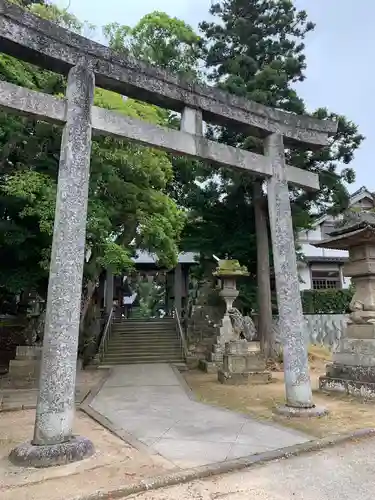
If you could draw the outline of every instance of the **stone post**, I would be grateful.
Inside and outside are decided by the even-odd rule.
[[[44,338],[40,376],[40,381],[33,441],[20,446],[11,452],[10,458],[14,463],[38,467],[45,467],[64,464],[86,458],[94,452],[93,444],[87,439],[73,436],[73,425],[75,414],[75,387],[82,281],[84,260],[90,161],[91,141],[91,113],[94,90],[94,74],[82,64],[71,69],[69,73],[66,92],[67,106],[66,124],[63,133],[60,160],[48,292]]]
[[[203,134],[203,127],[202,112],[201,110],[185,107],[181,115],[181,120],[180,129],[181,131],[195,135],[202,136]]]
[[[262,191],[262,182],[257,180],[254,184],[254,205],[256,233],[257,255],[257,293],[259,313],[258,328],[261,350],[266,358],[271,358],[273,350],[273,326],[270,279],[269,245],[268,236],[267,217],[265,205],[265,198]]]
[[[286,397],[286,405],[277,409],[280,414],[319,415],[324,414],[325,410],[315,408],[313,403],[310,377],[309,373],[307,343],[305,336],[303,314],[301,301],[290,203],[288,185],[286,175],[284,147],[282,135],[274,133],[265,138],[265,155],[271,158],[272,170],[272,176],[268,180],[268,202],[273,251],[273,255],[280,328],[283,341],[283,355]]]

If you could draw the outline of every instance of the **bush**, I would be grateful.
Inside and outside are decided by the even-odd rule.
[[[305,290],[301,292],[302,304],[304,314],[343,314],[349,312],[349,305],[353,295],[353,289],[344,289],[340,290]]]

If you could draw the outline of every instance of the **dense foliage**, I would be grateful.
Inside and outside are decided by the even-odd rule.
[[[334,290],[304,290],[301,294],[303,310],[305,314],[345,314],[349,312],[349,305],[352,299],[354,291],[351,287],[350,289]]]

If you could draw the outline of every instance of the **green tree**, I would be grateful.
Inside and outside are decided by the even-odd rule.
[[[203,76],[199,69],[203,52],[203,41],[195,32],[193,28],[180,20],[169,16],[165,13],[156,11],[144,16],[133,28],[115,23],[110,24],[104,27],[104,33],[110,47],[114,50],[131,56],[143,61],[148,64],[197,81],[202,80]],[[173,176],[167,187],[169,195],[175,200],[179,207],[186,209],[190,208],[192,197],[198,188],[195,182],[205,179],[206,170],[200,162],[184,157],[170,155],[173,168]],[[176,113],[171,113],[161,110],[167,120],[170,127],[179,128],[180,121]]]
[[[305,11],[298,11],[291,0],[225,0],[214,4],[211,9],[211,13],[218,18],[218,22],[203,22],[200,26],[206,37],[206,63],[210,73],[210,79],[218,86],[230,92],[269,106],[275,107],[299,114],[307,112],[304,103],[295,90],[295,84],[304,80],[306,64],[304,39],[307,34],[314,29],[314,24],[310,22]],[[331,140],[330,146],[316,153],[292,149],[286,150],[288,161],[295,166],[319,173],[322,187],[320,192],[313,195],[294,190],[294,201],[299,202],[299,212],[309,213],[312,207],[325,210],[328,204],[332,204],[341,209],[347,202],[347,192],[343,182],[352,183],[354,179],[354,171],[350,168],[345,168],[339,173],[340,164],[348,165],[364,137],[358,133],[357,126],[342,116],[321,108],[312,115],[322,119],[331,118],[338,120],[338,132]],[[233,129],[220,129],[219,138],[226,143],[236,145],[259,152],[261,145],[255,138],[236,133]]]
[[[182,75],[187,78],[197,78],[199,71],[199,60],[201,53],[202,43],[201,39],[188,24],[178,19],[170,17],[164,12],[155,11],[143,17],[134,27],[112,23],[104,27],[104,33],[112,49],[128,54],[149,64],[157,66]]]
[[[132,241],[139,247],[154,252],[168,268],[176,262],[178,238],[184,224],[184,215],[166,193],[166,185],[171,179],[173,172],[168,154],[107,137],[95,140],[92,150],[87,240],[87,247],[91,255],[85,269],[86,287],[91,290],[103,266],[111,265],[117,271],[131,267]],[[45,290],[52,234],[61,130],[42,122],[13,116],[6,113],[0,113],[1,190],[0,205],[3,223],[0,229],[1,254],[5,256],[12,255],[11,261],[1,259],[3,264],[0,268],[0,285],[15,290],[24,288],[26,281],[30,281],[29,286],[38,286]],[[3,55],[0,58],[0,78],[22,86],[58,95],[64,91],[65,82],[63,78]],[[112,92],[96,89],[95,104],[142,119],[163,125],[167,117],[159,109],[130,99],[126,100]],[[42,7],[49,18],[57,12],[55,19],[79,32],[83,25],[72,16],[49,5]],[[18,251],[14,252],[14,242],[20,243]]]
[[[29,8],[33,5],[36,4],[40,4],[45,5],[47,1],[43,0],[9,0],[10,2],[15,3],[25,8]]]

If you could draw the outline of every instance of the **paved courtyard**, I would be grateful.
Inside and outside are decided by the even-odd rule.
[[[148,447],[150,452],[159,454],[177,466],[183,468],[199,466],[215,463],[285,447],[308,441],[314,438],[293,430],[272,424],[262,423],[254,419],[223,409],[197,402],[190,398],[182,380],[169,364],[143,364],[139,365],[116,366],[100,391],[91,403],[92,408],[110,421],[117,430],[131,434],[134,439]]]

